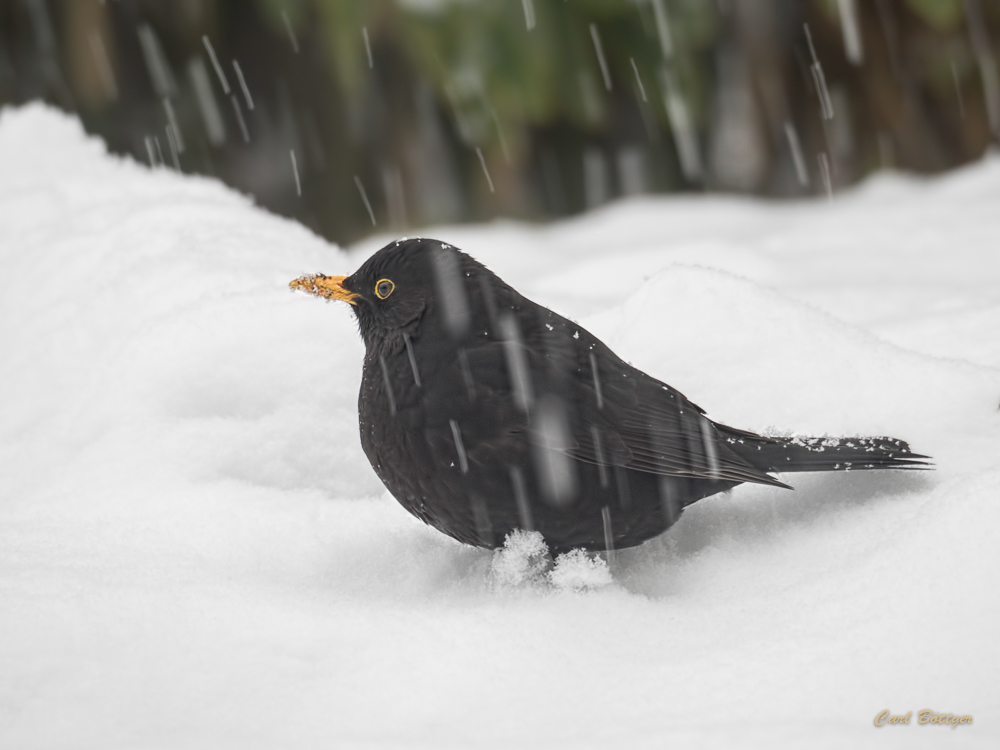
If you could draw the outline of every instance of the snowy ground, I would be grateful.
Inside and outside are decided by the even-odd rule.
[[[834,201],[777,204],[715,197],[634,200],[554,226],[493,225],[428,230],[480,258],[529,296],[579,320],[627,359],[683,391],[713,417],[738,427],[816,434],[890,434],[935,457],[936,472],[793,476],[796,492],[748,486],[695,505],[666,536],[617,557],[613,584],[594,590],[497,586],[489,553],[461,546],[409,517],[383,490],[360,450],[355,411],[363,348],[347,308],[288,292],[287,281],[305,272],[349,273],[388,237],[368,241],[346,254],[215,183],[111,157],[72,120],[36,105],[0,117],[0,748],[525,747],[996,747],[1000,737],[1000,412],[1000,158],[928,182],[885,175]],[[921,709],[973,716],[971,727],[918,726]],[[915,714],[910,726],[872,726],[881,710]]]

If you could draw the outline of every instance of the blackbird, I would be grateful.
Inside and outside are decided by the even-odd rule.
[[[919,468],[928,465],[902,441],[886,437],[838,438],[767,437],[714,422],[680,392],[624,362],[585,328],[526,298],[473,258],[446,243],[429,239],[403,239],[383,247],[349,277],[310,275],[292,281],[290,287],[351,304],[366,348],[359,400],[360,442],[374,470],[393,496],[413,515],[460,542],[487,548],[500,547],[509,532],[519,529],[539,531],[554,554],[572,549],[607,550],[636,546],[668,529],[692,502],[748,482],[792,489],[768,472]]]

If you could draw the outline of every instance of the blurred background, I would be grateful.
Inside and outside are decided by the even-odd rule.
[[[541,221],[585,211],[624,195],[678,191],[720,191],[776,197],[830,195],[881,168],[932,174],[977,159],[1000,134],[1000,85],[995,54],[1000,34],[1000,3],[977,0],[0,0],[0,106],[41,99],[78,114],[88,131],[102,136],[112,150],[164,168],[216,176],[276,213],[294,217],[336,243],[347,244],[375,231],[400,231],[435,223],[485,220],[499,216]]]

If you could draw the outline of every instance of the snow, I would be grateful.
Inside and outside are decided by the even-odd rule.
[[[502,548],[491,558],[490,575],[495,587],[515,589],[521,587],[544,585],[552,564],[547,545],[540,533],[517,530],[508,535]]]
[[[582,591],[599,588],[609,585],[613,582],[610,569],[604,558],[586,553],[584,550],[576,549],[560,555],[556,558],[553,569],[548,576],[555,587],[563,590]]]
[[[932,181],[885,174],[830,202],[769,203],[725,197],[635,198],[550,227],[506,223],[425,230],[477,256],[527,295],[580,321],[628,360],[681,390],[716,419],[738,427],[813,435],[892,435],[935,457],[936,472],[785,476],[797,491],[753,486],[701,501],[665,536],[605,562],[573,554],[549,569],[526,534],[495,555],[461,546],[407,515],[383,489],[359,449],[356,403],[363,349],[347,307],[290,292],[286,283],[307,272],[347,274],[390,237],[371,238],[344,254],[299,225],[271,215],[215,182],[112,157],[63,113],[35,105],[0,113],[0,620],[0,746],[14,748],[253,747],[995,747],[1000,737],[999,546],[1000,510],[1000,262],[996,257],[1000,163],[996,156]],[[971,726],[918,726],[917,710],[972,715]],[[910,726],[873,726],[884,709],[915,716]]]
[[[557,590],[578,592],[613,585],[614,581],[607,560],[603,556],[580,549],[575,549],[559,555],[553,560],[541,533],[518,530],[508,534],[503,546],[492,557],[489,572],[489,580],[496,590],[504,591],[551,586]]]

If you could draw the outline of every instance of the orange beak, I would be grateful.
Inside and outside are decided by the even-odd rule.
[[[313,295],[329,299],[341,300],[353,305],[357,304],[356,300],[361,296],[344,288],[342,282],[348,277],[344,276],[326,276],[322,274],[315,274],[301,277],[290,282],[289,287],[294,290],[301,290]]]

